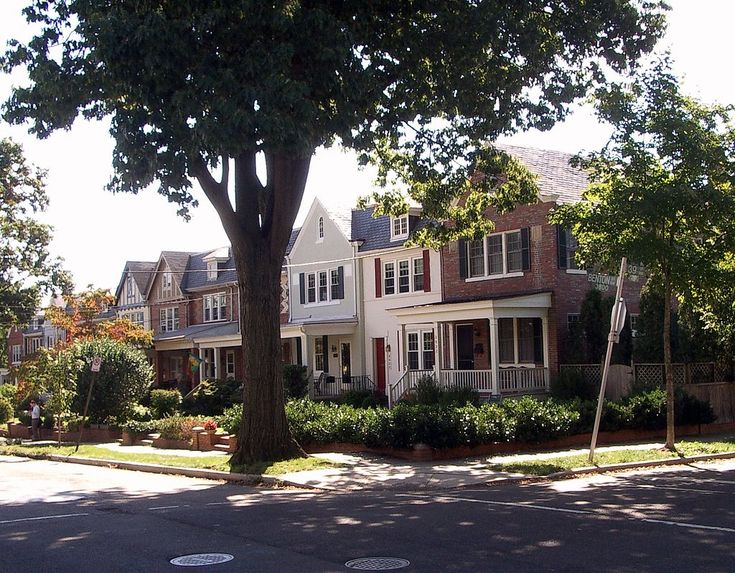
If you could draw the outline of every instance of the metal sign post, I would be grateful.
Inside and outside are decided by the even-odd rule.
[[[83,414],[82,422],[80,426],[79,435],[75,450],[75,454],[78,450],[82,439],[84,424],[85,426],[87,415],[92,393],[98,374],[100,370],[102,361],[100,357],[94,357],[91,366],[92,375]]]
[[[627,260],[624,256],[621,261],[615,300],[611,315],[611,326],[608,338],[608,343],[602,375],[600,391],[591,441],[589,456],[589,464],[594,463],[594,452],[597,440],[607,380],[613,347],[619,340],[620,333],[624,326],[627,312],[624,299],[622,297],[622,293],[624,278],[627,266]]]

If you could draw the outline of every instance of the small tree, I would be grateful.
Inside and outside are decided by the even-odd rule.
[[[72,352],[60,349],[43,350],[38,362],[43,365],[42,369],[44,373],[43,387],[50,397],[44,405],[45,409],[53,416],[57,423],[59,445],[61,442],[61,435],[64,424],[64,420],[69,418],[72,412],[72,406],[77,395],[77,377],[83,366],[84,362],[74,356]]]
[[[32,216],[45,210],[48,205],[48,199],[45,190],[45,172],[27,163],[21,147],[9,139],[0,139],[0,331],[5,331],[9,326],[28,323],[39,307],[41,293],[56,290],[68,291],[72,287],[69,275],[62,270],[61,261],[50,256],[48,250],[51,239],[51,227],[38,221]]]
[[[65,307],[51,306],[46,309],[46,317],[55,327],[63,329],[66,333],[66,345],[78,340],[98,338],[105,338],[125,342],[139,348],[146,348],[152,345],[153,332],[133,323],[128,318],[117,318],[100,320],[100,315],[114,303],[114,298],[107,289],[93,289],[91,285],[88,289],[77,295],[64,295]]]
[[[681,93],[676,78],[671,74],[668,61],[664,58],[629,85],[612,87],[597,93],[596,104],[600,117],[614,124],[614,135],[602,151],[575,160],[590,173],[591,184],[582,203],[560,207],[551,217],[552,221],[572,229],[580,243],[579,254],[587,266],[600,265],[615,268],[622,256],[643,264],[649,271],[652,280],[661,287],[663,298],[662,338],[667,390],[667,448],[674,449],[674,399],[671,332],[672,308],[675,297],[685,301],[695,285],[699,290],[716,281],[720,263],[735,245],[735,131],[732,126],[731,108],[705,105]]]
[[[149,365],[144,352],[126,343],[109,339],[78,340],[66,349],[70,356],[84,364],[76,376],[77,392],[72,409],[78,414],[82,414],[92,376],[90,366],[94,357],[101,357],[102,364],[93,389],[89,410],[90,421],[97,423],[105,422],[113,418],[119,422],[129,418],[135,405],[147,394],[154,379],[153,367]]]

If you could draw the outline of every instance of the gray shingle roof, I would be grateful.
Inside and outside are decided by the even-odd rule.
[[[329,217],[345,236],[347,240],[351,240],[353,235],[352,228],[352,210],[354,206],[354,203],[336,202],[333,200],[328,203],[320,200]]]
[[[229,256],[226,261],[218,261],[218,274],[216,280],[208,280],[207,263],[203,260],[214,251],[210,250],[203,252],[190,255],[186,273],[182,283],[182,291],[196,290],[208,287],[212,287],[223,284],[234,283],[237,281],[237,275],[235,270],[235,264],[229,249],[228,250]]]
[[[238,333],[238,323],[230,321],[228,322],[210,323],[193,325],[182,329],[163,333],[157,333],[154,338],[154,341],[172,340],[184,338],[192,339],[197,338],[216,337],[233,335]]]
[[[149,284],[154,274],[157,262],[153,261],[127,261],[115,292],[115,298],[119,301],[127,274],[131,273],[136,284],[141,294],[146,295]]]
[[[571,166],[569,162],[574,155],[557,151],[531,148],[497,143],[496,147],[522,161],[529,170],[538,176],[538,183],[542,196],[558,195],[558,203],[573,203],[582,200],[582,194],[588,185],[588,178],[584,172]]]
[[[195,253],[175,251],[163,251],[161,254],[161,258],[165,261],[174,276],[174,279],[179,286],[183,290],[184,286],[183,283],[190,256],[194,255]]]

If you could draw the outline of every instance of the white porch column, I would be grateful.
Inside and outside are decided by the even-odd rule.
[[[199,349],[199,357],[201,360],[198,371],[199,377],[199,383],[201,383],[205,380],[206,360],[206,353],[205,348],[200,346]]]
[[[434,351],[435,355],[434,366],[434,372],[435,380],[441,385],[441,365],[440,360],[441,352],[441,342],[440,323],[434,322],[432,326],[434,334]]]
[[[498,324],[498,318],[493,317],[489,319],[490,343],[491,368],[492,374],[492,391],[493,395],[499,395],[500,391],[499,384],[499,347]]]
[[[302,364],[306,369],[308,373],[312,365],[311,364],[311,353],[309,352],[307,336],[304,332],[298,335],[301,345],[301,354]]]
[[[550,389],[550,374],[549,370],[550,364],[549,339],[548,314],[548,310],[546,316],[541,317],[542,323],[543,354],[545,373],[544,372],[545,380],[545,386],[547,393]]]
[[[407,364],[408,356],[407,345],[406,328],[406,324],[401,324],[401,332],[400,330],[401,340],[400,342],[401,346],[401,353],[400,351],[401,359],[401,369],[398,369],[404,371],[408,370]]]
[[[220,372],[220,348],[214,348],[212,349],[214,360],[214,366],[213,379],[221,379]]]

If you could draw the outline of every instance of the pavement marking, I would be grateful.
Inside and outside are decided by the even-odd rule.
[[[727,492],[716,490],[710,490],[694,488],[679,487],[662,485],[657,485],[635,484],[635,488],[636,487],[643,489],[650,489],[665,490],[678,491],[693,492],[707,494],[723,494]]]
[[[481,500],[470,498],[447,496],[440,496],[401,494],[397,495],[401,497],[420,497],[431,498],[440,501],[462,501],[470,503],[511,507],[521,507],[531,509],[574,514],[579,514],[594,515],[595,512],[585,510],[581,510],[538,505],[519,502],[506,502],[487,500]]]
[[[622,515],[607,515],[601,511],[578,510],[518,502],[505,502],[489,500],[481,500],[470,498],[447,496],[439,496],[408,494],[396,494],[400,497],[410,497],[429,498],[438,501],[460,501],[488,505],[516,507],[572,514],[578,514],[587,515],[599,519],[606,518],[619,519],[684,528],[717,531],[728,533],[735,533],[735,529],[726,527],[715,526],[686,522],[681,522],[649,518],[637,517],[623,513]]]
[[[179,508],[190,507],[190,505],[186,504],[187,505],[182,505],[162,506],[146,508],[150,511],[164,510],[171,509],[175,509]]]
[[[48,516],[41,516],[37,517],[23,518],[8,520],[4,520],[0,521],[0,524],[6,524],[24,522],[33,521],[48,520],[84,516],[88,516],[90,513],[75,513],[73,514],[63,514]]]
[[[661,520],[643,518],[641,521],[651,523],[667,525],[686,528],[718,531],[730,533],[735,533],[735,529],[731,528],[688,523],[686,522],[680,522]]]

